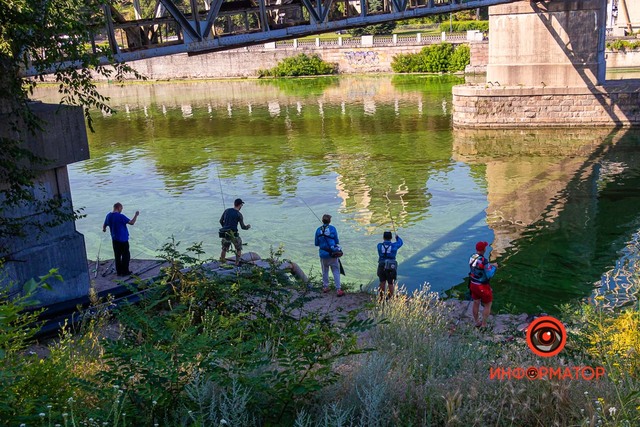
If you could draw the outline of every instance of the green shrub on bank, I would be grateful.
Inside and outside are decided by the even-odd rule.
[[[473,20],[469,21],[463,21],[443,22],[440,25],[440,32],[465,32],[471,30],[478,30],[484,32],[489,31],[489,21],[484,21]]]
[[[444,42],[439,44],[431,45],[425,47],[418,53],[401,54],[394,56],[391,65],[393,71],[399,73],[427,73],[450,72],[463,71],[470,61],[470,49],[468,45],[459,45],[456,47],[449,43]]]
[[[422,426],[640,426],[640,313],[638,305],[617,311],[586,304],[564,309],[561,319],[568,329],[567,345],[559,357],[538,358],[528,348],[521,330],[506,330],[503,341],[489,332],[479,331],[461,317],[468,307],[456,312],[426,288],[408,295],[400,290],[394,299],[368,307],[368,320],[360,320],[366,313],[313,312],[301,313],[300,303],[310,298],[305,287],[289,283],[272,260],[272,268],[212,278],[196,259],[201,251],[196,245],[182,255],[174,243],[165,247],[166,258],[172,262],[164,281],[153,288],[138,306],[122,308],[118,314],[118,338],[105,338],[95,327],[98,315],[74,337],[68,334],[50,347],[51,353],[47,358],[27,357],[13,350],[24,350],[24,334],[27,319],[16,313],[13,300],[0,299],[0,324],[4,340],[0,376],[0,425],[183,426]],[[594,381],[561,379],[490,378],[490,368],[527,368],[531,366],[559,368],[587,366],[606,368],[606,377]],[[196,268],[186,273],[180,267],[190,264]],[[354,332],[367,331],[356,338]]]
[[[640,49],[640,41],[631,41],[618,39],[613,41],[606,41],[606,48],[611,50],[618,51],[622,51],[622,52],[635,50]]]
[[[266,70],[259,70],[257,74],[261,77],[269,76],[274,77],[286,77],[309,76],[333,74],[337,73],[337,66],[323,61],[317,54],[307,55],[303,53],[293,57],[286,58],[278,63],[276,67]]]

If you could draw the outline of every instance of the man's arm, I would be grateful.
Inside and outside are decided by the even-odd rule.
[[[340,243],[339,240],[337,229],[334,226],[333,230],[335,234],[335,244],[338,245]]]
[[[395,239],[396,237],[396,248],[399,248],[403,246],[403,241],[396,233]]]
[[[240,225],[243,230],[247,230],[251,228],[250,224],[245,225],[243,219],[243,215],[239,212],[238,211],[239,219],[239,223]]]
[[[130,225],[134,225],[139,215],[139,211],[136,211],[134,217],[128,221],[129,226]]]
[[[102,229],[103,232],[106,232],[106,227],[107,227],[110,214],[107,214],[104,221]]]

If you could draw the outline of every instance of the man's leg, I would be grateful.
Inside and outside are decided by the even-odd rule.
[[[127,275],[131,274],[130,270],[129,269],[130,257],[131,259],[130,250],[130,246],[128,241],[126,242],[122,242],[122,273],[123,275]]]
[[[242,241],[241,239],[238,235],[234,240],[233,242],[236,253],[236,257],[235,264],[237,266],[239,266],[241,260],[242,252]]]
[[[122,262],[122,249],[121,242],[116,241],[112,239],[112,244],[114,252],[114,261],[116,272],[117,275],[121,275],[123,271]]]
[[[394,295],[394,279],[392,279],[388,281],[389,295],[389,296],[391,299]]]
[[[487,321],[491,311],[492,302],[490,300],[490,302],[483,304],[483,308],[482,319],[483,317],[482,323],[482,327],[486,327],[487,325]]]
[[[324,291],[328,290],[329,284],[329,266],[327,262],[327,259],[323,258],[320,258],[321,267],[322,275],[323,291]]]
[[[474,320],[476,326],[481,326],[481,323],[479,319],[479,309],[481,301],[480,299],[474,299],[473,301],[472,312]]]
[[[330,265],[331,267],[336,288],[338,291],[341,290],[340,273],[339,261],[338,258],[332,258],[331,261],[332,261]]]
[[[228,250],[230,246],[230,242],[228,240],[224,239],[222,239],[221,242],[221,248],[222,246],[220,258],[220,263],[224,263],[226,262],[226,258],[227,250]]]
[[[379,299],[380,301],[384,300],[385,295],[386,291],[386,281],[381,280],[379,284]]]

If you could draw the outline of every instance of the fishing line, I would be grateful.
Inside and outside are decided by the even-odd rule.
[[[311,212],[321,223],[322,221],[310,207],[305,201],[302,197],[298,196],[299,198]]]
[[[104,240],[104,234],[100,240],[100,242],[99,249],[97,254],[95,270],[94,278],[97,278],[99,266],[100,264],[100,259],[101,247]]]
[[[216,165],[216,171],[218,179],[220,190],[223,205],[223,209],[226,210],[226,208],[224,200],[224,196],[221,179],[220,178],[219,169]]]
[[[397,233],[393,216],[391,213],[391,202],[388,196],[388,192],[389,192],[388,190],[385,194],[385,196],[388,202],[388,213],[391,220],[393,230],[394,234],[398,234]]]

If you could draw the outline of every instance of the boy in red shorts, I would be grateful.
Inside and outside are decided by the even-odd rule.
[[[469,261],[470,271],[470,290],[473,301],[472,311],[476,327],[486,327],[488,318],[490,314],[491,306],[493,299],[492,290],[490,284],[490,279],[495,273],[497,266],[496,264],[490,264],[484,256],[487,246],[489,246],[488,242],[479,241],[476,245],[476,252],[471,256]],[[481,302],[483,306],[482,321],[479,317],[479,310]]]

